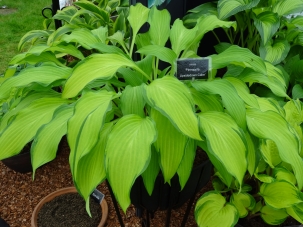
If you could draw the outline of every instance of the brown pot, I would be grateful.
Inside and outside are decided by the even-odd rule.
[[[38,227],[37,223],[38,215],[38,214],[40,210],[44,204],[50,201],[56,197],[61,195],[63,194],[74,193],[78,193],[75,187],[68,187],[56,191],[52,193],[51,193],[42,199],[37,205],[34,210],[32,214],[31,221],[31,227]],[[108,215],[108,207],[107,203],[105,199],[103,199],[100,205],[102,210],[102,217],[98,227],[102,227],[105,225]]]

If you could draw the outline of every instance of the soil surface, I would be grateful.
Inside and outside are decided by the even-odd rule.
[[[30,221],[32,212],[41,199],[50,193],[62,188],[73,186],[68,160],[69,150],[67,146],[63,146],[62,152],[59,152],[55,160],[43,166],[36,171],[35,180],[32,180],[32,173],[21,174],[13,171],[0,162],[0,217],[7,221],[11,227],[30,227]],[[108,204],[109,212],[106,227],[118,227],[120,226],[108,188],[107,183],[102,183],[97,187],[99,191],[105,194],[105,198]],[[137,227],[141,226],[141,219],[136,216],[136,210],[134,206],[130,206],[125,214],[120,210],[124,223],[126,227]],[[170,221],[170,227],[179,227],[182,221],[187,206],[185,203],[182,207],[172,211]],[[150,227],[164,227],[166,219],[166,211],[157,211],[151,220]],[[194,207],[193,205],[185,227],[197,227],[194,218]],[[211,190],[211,181],[197,194],[195,201],[206,191]],[[253,227],[265,227],[270,226],[256,221],[256,225],[248,225]],[[292,221],[291,224],[283,226],[290,226],[294,223]],[[244,227],[249,227],[246,224]]]

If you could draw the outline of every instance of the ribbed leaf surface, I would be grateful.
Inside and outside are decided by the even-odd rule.
[[[265,60],[270,62],[274,65],[276,65],[278,64],[286,58],[290,49],[290,45],[287,40],[275,40],[273,43],[269,42],[266,44],[265,45],[261,44],[260,49],[260,56]]]
[[[242,218],[247,216],[249,211],[253,209],[255,205],[255,200],[253,196],[247,193],[233,193],[230,199],[230,201],[237,209],[239,213],[239,217]]]
[[[147,101],[152,107],[161,112],[164,116],[168,117],[173,124],[184,134],[194,139],[201,140],[199,133],[198,126],[198,122],[197,118],[194,113],[193,108],[193,99],[187,87],[181,82],[174,77],[167,76],[160,79],[154,80],[150,85],[146,86],[146,97]]]
[[[54,112],[58,107],[67,102],[66,100],[59,98],[42,98],[32,102],[29,106],[21,110],[0,135],[0,142],[3,148],[0,152],[0,160],[18,154],[27,143],[31,141],[40,127],[51,120]]]
[[[221,194],[211,191],[204,194],[198,201],[195,208],[195,218],[197,223],[199,227],[217,226],[224,227],[229,227],[234,226],[237,222],[239,218],[238,212],[235,206],[227,202],[225,198]]]
[[[154,122],[149,118],[142,118],[136,115],[128,115],[121,118],[114,127],[109,136],[106,148],[106,166],[107,178],[114,192],[115,196],[125,213],[127,208],[130,204],[130,190],[135,180],[147,167],[150,161],[151,155],[151,144],[156,140],[156,131]]]
[[[218,112],[207,112],[199,114],[200,126],[208,142],[208,146],[210,150],[217,159],[223,164],[230,174],[232,174],[238,181],[241,186],[244,175],[247,169],[246,152],[246,148],[244,142],[244,136],[240,129],[232,118],[228,115],[224,113]]]
[[[219,0],[218,4],[218,8],[219,18],[223,20],[237,13],[245,10],[250,9],[254,7],[258,4],[260,0]]]
[[[127,86],[123,92],[122,91],[121,102],[121,108],[123,115],[134,114],[136,114],[142,117],[146,116],[145,115],[144,110],[145,103],[145,100],[143,96],[144,90],[143,91],[144,87],[142,86],[137,86],[135,87]]]
[[[272,111],[268,111],[262,112],[256,109],[247,109],[247,124],[250,131],[257,137],[265,139],[270,139],[274,141],[278,148],[281,159],[291,165],[294,171],[296,178],[298,182],[298,186],[301,190],[303,186],[303,178],[301,177],[303,174],[303,161],[299,154],[300,141],[298,139],[291,129],[291,127],[282,116],[277,113]]]
[[[303,8],[303,1],[301,0],[284,0],[282,1],[276,1],[276,3],[273,7],[273,12],[279,13],[278,14],[279,16],[288,15],[294,13],[298,13],[302,12]]]
[[[272,225],[278,225],[284,222],[288,216],[288,215],[285,210],[286,209],[275,209],[269,206],[265,205],[265,207],[264,205],[260,211],[261,213],[261,217],[267,224]]]

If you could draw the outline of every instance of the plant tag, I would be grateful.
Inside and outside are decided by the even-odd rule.
[[[210,68],[210,59],[208,58],[199,58],[195,59],[178,59],[177,62],[177,71],[176,75],[179,80],[187,80],[200,79],[204,79],[208,77],[208,73]]]
[[[101,203],[104,198],[104,194],[99,191],[100,190],[95,189],[91,195],[90,194],[91,198],[93,198],[96,202],[101,204]]]

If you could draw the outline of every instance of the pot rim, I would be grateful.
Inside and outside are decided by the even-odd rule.
[[[53,192],[44,197],[36,206],[32,214],[31,221],[31,227],[38,227],[37,223],[38,215],[38,214],[40,210],[44,204],[50,201],[56,197],[60,195],[71,193],[78,193],[75,187],[66,187]],[[107,203],[105,199],[104,198],[100,204],[102,212],[102,215],[101,220],[98,226],[98,227],[102,227],[105,225],[108,215],[108,207]]]

